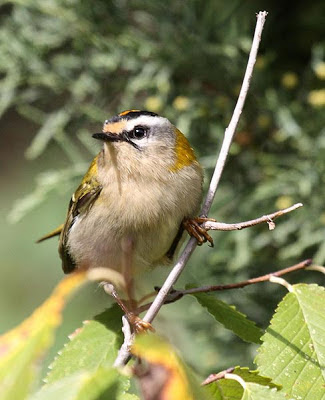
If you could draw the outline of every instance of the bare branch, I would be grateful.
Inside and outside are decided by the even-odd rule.
[[[210,185],[208,192],[201,211],[201,215],[207,215],[211,207],[221,176],[234,134],[236,129],[243,109],[254,67],[265,20],[267,15],[266,11],[257,13],[257,21],[251,49],[240,93],[229,125],[225,131],[224,138]],[[143,319],[146,322],[152,322],[155,317],[164,303],[172,287],[184,269],[186,264],[197,245],[196,238],[190,238],[186,246],[174,267],[171,271],[156,297]],[[129,356],[125,354],[123,357],[119,355],[115,362],[115,366],[120,366],[126,363]]]
[[[255,219],[243,222],[230,224],[220,222],[206,221],[202,226],[207,230],[218,230],[225,231],[240,230],[246,228],[251,227],[264,222],[268,223],[270,231],[271,229],[272,231],[275,227],[274,221],[275,219],[296,209],[303,206],[303,203],[298,203],[290,207],[277,211],[271,214],[265,215]]]
[[[262,282],[269,281],[271,277],[279,277],[289,273],[303,269],[305,269],[311,265],[312,261],[310,258],[299,263],[284,269],[251,279],[232,284],[222,285],[214,285],[206,286],[178,291],[181,295],[191,294],[198,293],[205,293],[213,291],[220,291],[233,289],[242,288],[246,286]]]
[[[311,270],[315,268],[309,266],[313,263],[311,259],[307,259],[294,265],[271,273],[247,280],[236,283],[223,285],[212,285],[193,288],[181,290],[174,290],[169,294],[167,300],[166,298],[165,304],[169,304],[174,302],[180,299],[185,295],[199,293],[206,293],[210,292],[237,289],[245,287],[249,285],[255,284],[267,281],[269,281],[271,277],[280,277],[289,273],[304,269]],[[137,312],[140,313],[148,309],[153,303],[148,303],[141,306],[137,309]]]
[[[130,325],[128,320],[126,316],[123,316],[122,319],[122,331],[124,335],[124,341],[120,349],[119,350],[118,355],[113,365],[115,367],[120,367],[129,360],[130,356],[130,347],[134,339],[134,334],[132,334]],[[121,363],[120,360],[125,360],[124,363]]]
[[[230,368],[215,374],[211,374],[201,383],[202,387],[203,385],[207,385],[213,382],[215,382],[221,379],[224,379],[226,374],[232,373],[235,369],[235,367],[230,367]]]
[[[256,26],[252,45],[246,70],[243,82],[235,109],[229,125],[225,132],[223,141],[209,189],[201,213],[203,215],[207,215],[211,207],[219,182],[231,144],[244,105],[253,71],[261,36],[267,12],[258,12]],[[191,238],[188,242],[178,261],[170,273],[151,306],[143,319],[147,322],[152,322],[163,304],[170,290],[179,277],[196,246],[196,239]]]
[[[226,129],[222,145],[214,172],[212,177],[207,195],[201,211],[202,215],[208,215],[210,209],[222,174],[231,143],[233,139],[244,105],[248,91],[255,63],[263,29],[266,17],[268,13],[264,11],[257,14],[257,21],[254,36],[244,77],[242,85],[238,99],[229,125]]]

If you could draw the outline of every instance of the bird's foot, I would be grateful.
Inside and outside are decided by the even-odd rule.
[[[134,310],[136,306],[136,301],[132,299],[128,301],[122,300],[119,296],[112,284],[103,281],[103,285],[105,292],[112,296],[125,314],[132,328],[135,333],[140,333],[149,330],[153,332],[156,331],[150,323],[143,320],[131,310]]]
[[[155,330],[151,324],[150,323],[143,320],[132,312],[128,312],[127,311],[126,316],[131,326],[136,334],[141,333],[148,331],[155,332]]]
[[[203,223],[209,221],[216,222],[216,220],[211,218],[199,217],[195,218],[189,218],[184,220],[183,223],[184,228],[186,229],[190,236],[192,236],[196,238],[199,246],[206,242],[210,242],[209,246],[213,248],[214,245],[212,237],[208,234],[207,230],[200,225]]]

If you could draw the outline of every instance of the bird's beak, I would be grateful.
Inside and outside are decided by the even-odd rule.
[[[122,141],[130,144],[135,148],[140,151],[140,147],[138,145],[128,138],[128,136],[124,133],[126,132],[122,132],[122,134],[117,134],[109,132],[103,132],[99,133],[94,133],[92,136],[93,138],[101,140],[107,142],[113,142]]]
[[[106,133],[100,132],[102,133],[94,133],[92,136],[93,138],[107,142],[123,141],[123,138],[119,135],[109,132],[104,132]]]

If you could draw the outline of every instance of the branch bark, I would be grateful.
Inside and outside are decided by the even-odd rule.
[[[279,277],[292,272],[307,268],[311,265],[312,261],[310,258],[299,263],[284,269],[251,279],[232,284],[222,285],[215,285],[205,286],[197,288],[194,288],[178,291],[181,295],[191,294],[198,293],[205,293],[215,291],[219,291],[235,289],[242,288],[246,286],[267,281],[269,281],[271,277]]]
[[[215,230],[226,231],[239,230],[257,225],[265,222],[269,225],[269,229],[272,230],[275,228],[274,220],[279,217],[297,209],[298,208],[304,205],[301,203],[297,203],[292,206],[285,209],[279,210],[273,213],[265,215],[255,219],[238,223],[231,224],[219,222],[209,221],[205,222],[202,226],[207,230]]]
[[[201,215],[206,216],[210,209],[218,187],[229,151],[245,102],[251,79],[254,67],[264,25],[267,14],[267,11],[262,11],[257,14],[257,21],[255,29],[254,36],[244,77],[239,96],[229,125],[225,130],[224,137],[215,168],[210,184],[206,198],[201,211]],[[143,319],[146,322],[151,323],[164,303],[172,287],[175,283],[185,267],[190,257],[197,245],[196,238],[190,238],[186,246],[178,260],[168,276],[152,304]],[[120,353],[117,358],[114,365],[118,367],[125,365],[130,355],[127,353]]]
[[[255,284],[267,281],[270,281],[271,277],[280,277],[289,273],[304,269],[312,270],[316,268],[311,266],[313,260],[309,259],[305,260],[292,266],[264,275],[253,278],[243,281],[235,283],[222,285],[210,285],[180,290],[173,290],[169,295],[164,304],[169,304],[175,302],[179,300],[185,295],[199,293],[206,293],[210,292],[237,289],[245,287],[249,285]],[[150,308],[153,303],[148,303],[139,307],[136,312],[140,313],[143,312]]]

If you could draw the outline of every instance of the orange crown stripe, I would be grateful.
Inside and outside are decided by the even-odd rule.
[[[132,112],[139,112],[142,110],[131,109],[133,110],[127,110],[120,113],[119,116],[124,116]]]

